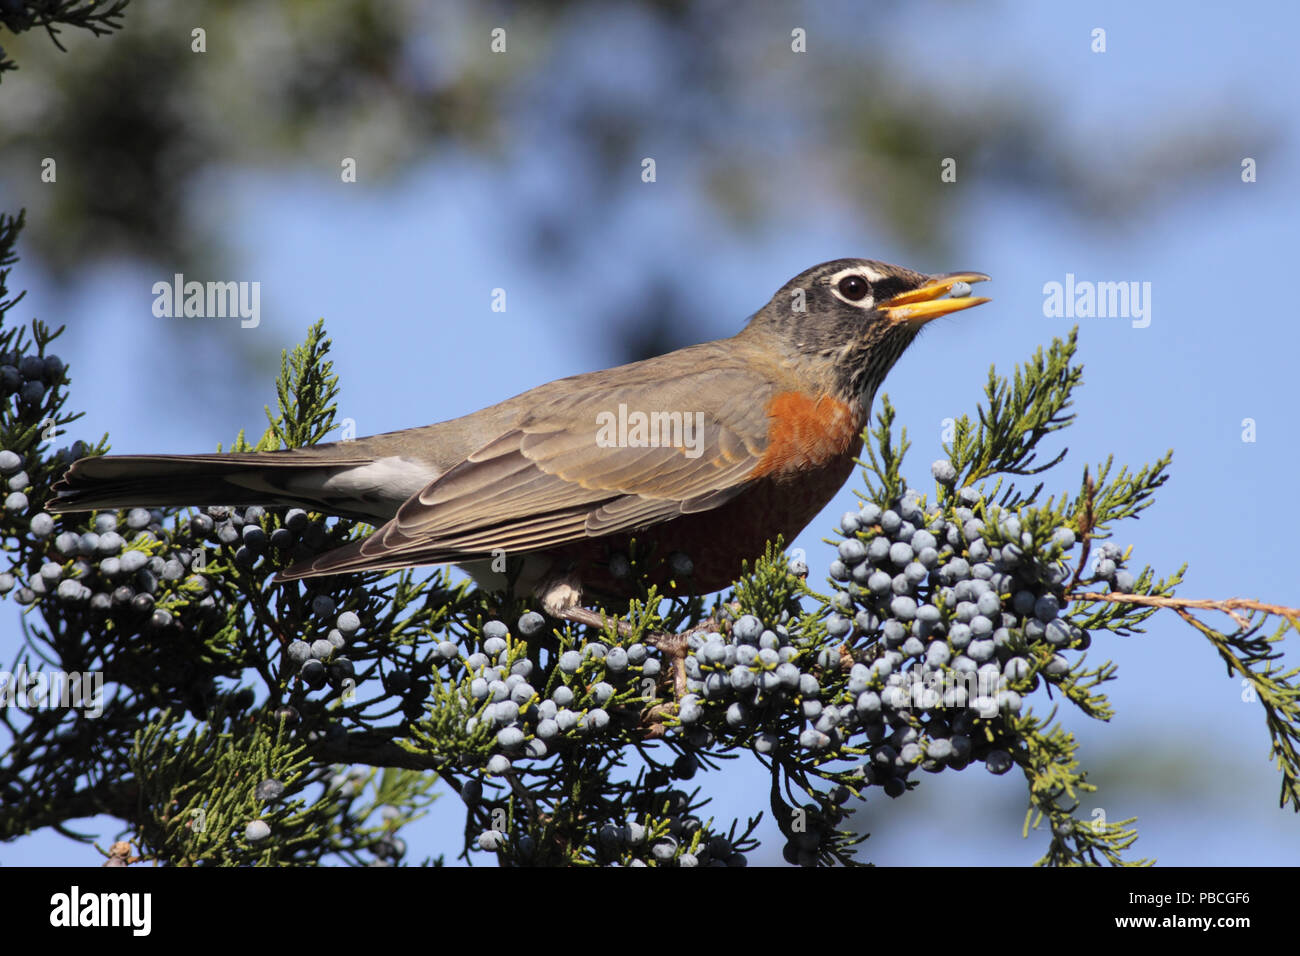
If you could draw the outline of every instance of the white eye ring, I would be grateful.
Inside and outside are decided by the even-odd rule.
[[[879,279],[879,276],[874,276],[862,267],[854,267],[833,274],[828,280],[832,293],[840,300],[850,305],[868,310],[874,307],[874,295],[868,294],[859,299],[850,299],[841,292],[839,287],[841,282],[848,277],[855,276],[867,282],[869,287],[873,278]]]

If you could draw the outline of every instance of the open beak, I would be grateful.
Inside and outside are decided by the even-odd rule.
[[[944,298],[959,283],[967,286],[971,283],[990,280],[988,275],[971,272],[963,272],[933,276],[922,286],[893,297],[876,308],[890,320],[909,323],[922,324],[938,317],[988,302],[989,298],[966,296]]]

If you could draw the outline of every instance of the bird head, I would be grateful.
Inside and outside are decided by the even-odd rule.
[[[868,259],[838,259],[812,267],[787,282],[751,320],[746,330],[777,337],[788,361],[814,375],[830,378],[823,387],[844,398],[858,397],[867,407],[884,376],[926,323],[935,318],[987,302],[988,298],[968,296],[969,284],[990,279],[986,274],[971,272],[930,275]]]

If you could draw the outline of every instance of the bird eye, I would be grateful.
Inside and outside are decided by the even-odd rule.
[[[847,299],[853,301],[861,300],[868,294],[869,286],[865,279],[857,275],[851,275],[842,279],[838,285],[839,292]]]

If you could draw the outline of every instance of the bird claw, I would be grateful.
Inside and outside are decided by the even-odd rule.
[[[581,583],[576,574],[571,573],[560,577],[550,579],[537,589],[536,595],[544,611],[552,617],[565,619],[565,612],[575,609],[586,610],[581,607],[582,592]]]

